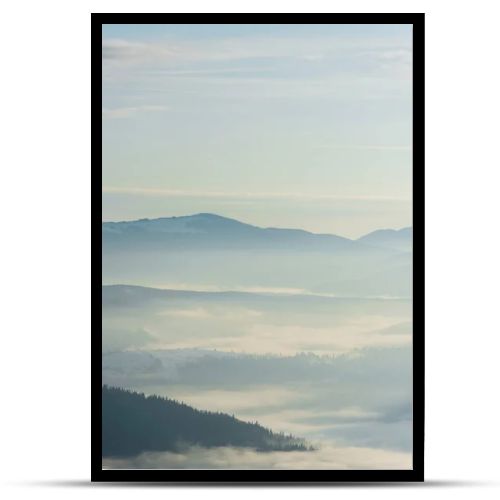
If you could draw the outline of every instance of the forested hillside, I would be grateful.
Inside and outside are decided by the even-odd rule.
[[[304,441],[289,435],[274,433],[256,423],[247,423],[226,414],[201,411],[176,401],[156,396],[147,396],[143,394],[106,386],[102,387],[103,426],[102,433],[103,438],[102,449],[102,457],[121,456],[133,456],[145,451],[178,451],[186,447],[196,445],[206,447],[229,446],[254,448],[259,451],[305,451],[309,449]]]

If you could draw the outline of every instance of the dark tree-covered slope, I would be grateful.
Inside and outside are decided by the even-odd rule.
[[[305,451],[309,449],[303,440],[291,436],[274,433],[256,423],[246,423],[226,414],[197,410],[187,405],[157,396],[150,396],[122,389],[102,386],[102,456],[133,456],[145,451],[177,451],[187,446],[196,445],[207,447],[226,446],[249,447],[262,451],[280,450],[285,451]]]

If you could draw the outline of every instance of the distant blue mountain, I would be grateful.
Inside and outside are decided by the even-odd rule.
[[[157,306],[163,303],[170,304],[174,302],[194,303],[198,304],[203,303],[229,303],[245,305],[251,304],[256,305],[269,305],[275,309],[282,304],[288,306],[308,305],[325,306],[331,310],[336,303],[344,307],[353,301],[357,303],[364,302],[367,309],[369,303],[380,299],[348,297],[335,297],[311,294],[298,294],[232,291],[206,291],[162,289],[141,286],[116,284],[116,285],[102,285],[102,302],[103,308],[111,308],[115,307],[126,308],[140,308],[148,305]]]
[[[397,250],[410,251],[412,247],[413,231],[411,227],[407,227],[399,230],[387,229],[377,230],[361,237],[357,241],[366,244],[383,248],[393,249]]]
[[[354,296],[409,296],[411,283],[411,228],[401,231],[377,231],[356,240],[328,234],[317,234],[297,229],[262,228],[213,214],[201,213],[196,215],[120,222],[106,222],[102,224],[103,254],[103,283],[160,284],[162,288],[182,288],[171,284],[179,284],[194,290],[204,284],[224,289],[233,289],[258,287],[306,289],[315,292]]]
[[[196,215],[120,222],[103,222],[102,227],[103,243],[105,247],[138,248],[189,249],[195,250],[218,249],[254,249],[321,250],[354,250],[359,247],[358,243],[349,239],[334,235],[326,234],[316,234],[297,229],[263,228],[240,222],[236,220],[209,213],[201,213]]]

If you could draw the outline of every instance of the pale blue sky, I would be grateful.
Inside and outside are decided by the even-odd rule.
[[[293,227],[354,237],[379,228],[411,226],[411,25],[104,25],[103,30],[103,220],[118,220],[212,212],[262,226]]]

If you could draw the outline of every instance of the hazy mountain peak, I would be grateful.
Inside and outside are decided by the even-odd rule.
[[[359,238],[358,241],[369,245],[400,250],[410,250],[412,245],[413,229],[412,227],[405,227],[398,230],[396,229],[380,229],[367,234]]]
[[[212,213],[211,213],[201,212],[203,213],[199,213],[188,216],[183,216],[194,219],[195,218],[209,220],[223,220],[230,221],[239,222],[234,219],[216,214]]]
[[[395,236],[393,235],[405,236],[412,235],[412,226],[399,229],[390,229],[388,228],[376,230],[365,235],[357,239],[360,240],[376,237],[385,236]]]
[[[334,235],[312,233],[301,229],[271,228],[259,227],[213,213],[199,213],[191,215],[118,222],[104,222],[102,225],[104,246],[110,244],[122,249],[154,247],[158,249],[210,250],[219,249],[238,249],[248,251],[249,249],[298,251],[327,251],[348,250],[352,251],[361,246],[349,239]]]
[[[407,251],[411,249],[412,228],[404,228],[399,230],[387,229],[377,230],[356,240],[346,238],[332,234],[317,234],[300,229],[264,227],[259,227],[217,214],[203,212],[190,215],[117,222],[104,222],[102,225],[104,246],[111,245],[122,250],[135,248],[165,250],[171,249],[200,251],[221,250],[266,250],[339,252],[345,251],[350,253],[372,251]]]
[[[179,216],[163,217],[159,219],[166,221],[173,220],[198,221],[215,222],[232,222],[232,223],[236,222],[242,224],[243,223],[234,219],[216,214],[212,213],[207,213],[201,212],[203,213],[198,213],[190,215]]]
[[[107,230],[112,229],[116,230],[121,229],[128,229],[132,227],[138,228],[159,230],[170,225],[174,229],[180,229],[184,226],[189,226],[212,225],[228,225],[254,227],[248,224],[226,217],[211,213],[198,213],[192,215],[176,216],[153,218],[144,218],[130,221],[110,222],[103,222],[103,229]]]

